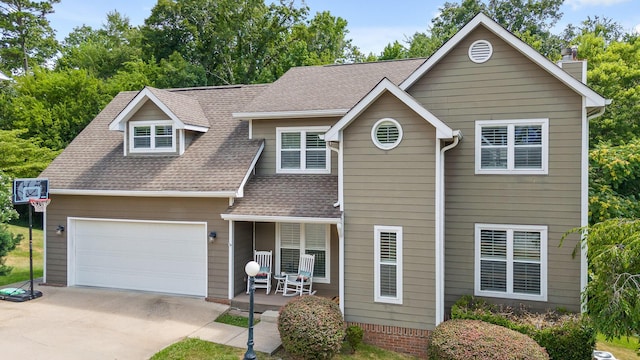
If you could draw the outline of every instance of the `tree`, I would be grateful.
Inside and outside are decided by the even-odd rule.
[[[101,29],[95,30],[88,26],[77,27],[66,37],[61,50],[61,56],[57,63],[57,68],[62,70],[71,69],[83,69],[95,76],[102,79],[106,79],[114,75],[123,68],[123,64],[130,61],[135,61],[142,58],[141,43],[141,34],[140,30],[131,26],[129,18],[116,11],[107,14],[107,20]]]
[[[0,277],[11,273],[12,268],[6,265],[5,264],[5,256],[17,246],[22,237],[21,235],[15,236],[9,231],[6,223],[12,219],[17,218],[18,215],[12,205],[11,198],[11,180],[0,171]]]
[[[638,35],[627,35],[625,41],[612,41],[608,43],[606,38],[592,33],[586,33],[573,40],[578,46],[579,57],[588,59],[588,83],[593,89],[612,101],[604,115],[590,121],[590,140],[593,145],[606,140],[612,144],[623,144],[640,135],[640,63],[638,59],[640,55],[640,39]]]
[[[25,139],[21,137],[27,132],[25,128],[20,130],[0,130],[0,154],[3,154],[0,158],[0,168],[4,175],[11,179],[18,178],[34,178],[38,176],[59,153],[61,151],[54,151],[48,148],[40,146],[38,139]]]
[[[42,65],[56,54],[58,46],[54,31],[51,27],[46,16],[54,12],[53,5],[60,2],[60,0],[31,1],[27,0],[0,0],[0,29],[2,33],[3,43],[0,47],[0,58],[5,68],[14,71],[21,69],[24,73],[28,73],[31,63]]]
[[[165,59],[175,52],[180,53],[186,60],[195,65],[200,65],[205,70],[208,84],[256,83],[263,70],[274,65],[288,46],[287,39],[293,24],[299,23],[308,12],[307,7],[295,8],[293,1],[287,2],[273,3],[268,6],[261,0],[211,0],[207,1],[193,0],[159,0],[142,29],[146,46],[145,50],[147,58]]]
[[[554,58],[559,56],[562,41],[559,37],[551,34],[551,29],[563,15],[559,10],[564,0],[462,0],[462,3],[446,2],[439,10],[439,14],[431,20],[431,25],[427,33],[416,33],[409,41],[409,52],[411,57],[428,57],[456,33],[478,13],[483,12],[508,30],[521,38],[547,57]]]
[[[589,281],[582,295],[587,307],[588,314],[593,323],[596,330],[605,335],[608,339],[632,336],[637,336],[640,332],[640,255],[640,220],[611,219],[583,228],[579,228],[572,231],[584,234],[582,246],[588,245],[587,252]],[[576,255],[579,248],[575,248],[574,255]]]
[[[55,150],[63,149],[103,108],[112,98],[115,94],[107,93],[102,82],[84,70],[71,69],[62,71],[53,71],[34,67],[33,73],[18,77],[13,87],[13,95],[4,99],[0,103],[0,108],[3,112],[3,129],[27,129],[24,138],[32,138],[42,146]]]
[[[605,142],[596,145],[594,149],[590,151],[589,185],[589,223],[592,224],[614,218],[640,218],[640,138],[634,138],[627,143],[615,146]]]

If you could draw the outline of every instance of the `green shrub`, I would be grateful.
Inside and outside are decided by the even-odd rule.
[[[438,325],[431,334],[429,346],[427,351],[429,360],[456,360],[479,359],[506,360],[546,360],[550,359],[545,350],[528,336],[507,328],[478,320],[449,320]]]
[[[596,332],[586,317],[580,315],[558,311],[549,311],[545,313],[531,313],[525,307],[515,310],[508,307],[502,308],[471,296],[464,296],[455,303],[451,311],[452,319],[472,319],[485,321],[494,324],[503,326],[527,335],[534,339],[538,344],[546,349],[551,359],[574,360],[590,359],[596,340]]]
[[[347,326],[346,333],[346,340],[348,344],[349,344],[351,348],[353,353],[355,353],[362,342],[364,335],[364,331],[359,326],[355,325]]]
[[[306,359],[330,359],[339,352],[345,335],[344,322],[339,306],[328,299],[314,296],[305,296],[294,300],[285,305],[280,311],[278,322],[278,328],[284,349],[292,355]]]

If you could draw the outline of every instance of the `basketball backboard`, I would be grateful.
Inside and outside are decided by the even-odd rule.
[[[13,204],[25,204],[29,203],[29,199],[35,198],[40,199],[45,199],[49,197],[48,179],[40,178],[30,178],[26,179],[15,179],[13,183]]]

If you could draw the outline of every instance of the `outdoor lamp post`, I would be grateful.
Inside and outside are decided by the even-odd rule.
[[[254,322],[253,318],[254,314],[254,298],[255,286],[254,281],[255,277],[260,270],[260,265],[255,261],[249,261],[245,267],[245,271],[248,276],[249,285],[250,303],[249,308],[249,322],[248,335],[247,350],[244,357],[244,360],[251,360],[256,359],[256,355],[253,348],[254,343],[253,336],[253,326]]]

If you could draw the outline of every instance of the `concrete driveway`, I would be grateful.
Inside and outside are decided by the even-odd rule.
[[[43,292],[43,297],[21,303],[0,301],[0,359],[63,359],[67,360],[80,359],[138,360],[147,359],[161,349],[200,330],[215,320],[217,316],[227,309],[226,305],[205,302],[201,299],[139,292],[77,287],[62,288],[42,286],[37,288]]]

